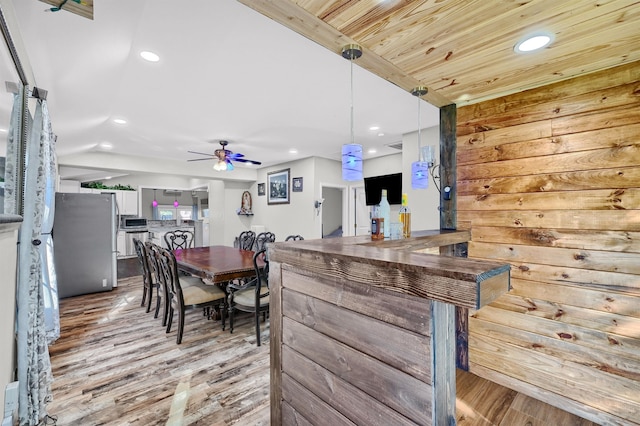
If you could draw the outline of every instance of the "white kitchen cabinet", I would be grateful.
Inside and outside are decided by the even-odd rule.
[[[69,193],[76,193],[80,192],[80,183],[79,181],[69,180],[60,180],[58,190],[58,192]]]
[[[94,193],[114,193],[116,197],[116,201],[118,205],[119,213],[121,215],[131,215],[138,216],[138,200],[137,191],[114,190],[108,189],[92,189],[91,192]]]
[[[162,247],[167,248],[166,243],[164,240],[164,234],[167,232],[156,230],[152,230],[154,231],[150,231],[150,241],[155,244]]]
[[[120,190],[116,191],[118,200],[122,215],[133,215],[138,216],[138,196],[137,191],[126,191]]]

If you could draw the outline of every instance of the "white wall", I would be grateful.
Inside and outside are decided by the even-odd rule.
[[[0,399],[1,407],[4,407],[4,392],[6,385],[14,381],[14,371],[16,367],[14,360],[16,345],[15,338],[16,284],[17,247],[16,243],[18,236],[18,224],[13,223],[11,224],[0,224],[0,269],[2,272],[0,275],[0,287],[3,295],[0,299],[0,342],[2,342],[2,349],[0,352]]]
[[[222,245],[232,246],[235,238],[242,232],[246,230],[250,230],[252,225],[259,225],[260,220],[256,219],[255,210],[256,200],[257,196],[255,186],[243,183],[225,182],[224,193],[224,224],[221,230],[223,231],[222,236],[223,240]],[[252,209],[254,212],[254,216],[245,216],[237,214],[237,210],[241,207],[242,197],[242,193],[248,190],[252,196]],[[213,208],[218,202],[210,197],[209,201],[210,215]]]
[[[319,230],[314,227],[321,219],[315,216],[314,202],[319,192],[314,182],[314,177],[318,169],[316,165],[317,158],[308,158],[285,163],[279,165],[258,170],[258,178],[256,184],[252,186],[252,192],[254,208],[254,225],[264,225],[266,229],[276,235],[276,241],[283,241],[289,234],[300,234],[306,239],[320,238]],[[297,177],[303,177],[303,192],[290,192],[290,204],[271,205],[267,205],[267,196],[257,196],[257,183],[267,183],[267,173],[281,170],[290,168],[290,178]]]
[[[429,187],[425,190],[413,190],[411,187],[411,164],[418,159],[418,137],[417,132],[403,135],[403,150],[402,159],[403,181],[403,192],[407,194],[408,198],[408,203],[411,210],[412,230],[440,229],[439,208],[439,204],[440,196],[435,187],[433,180],[429,176]],[[428,128],[421,131],[421,146],[433,145],[435,149],[435,158],[439,164],[439,126]]]
[[[370,177],[398,173],[402,172],[409,173],[404,171],[403,166],[402,153],[398,152],[397,154],[388,155],[371,159],[365,161],[363,167],[363,177]],[[403,181],[403,191],[405,186]]]

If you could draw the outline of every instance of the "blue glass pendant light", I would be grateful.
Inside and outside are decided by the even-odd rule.
[[[358,44],[350,44],[343,47],[342,54],[343,57],[350,60],[351,83],[351,106],[350,110],[351,116],[351,130],[350,128],[351,139],[350,143],[342,146],[342,176],[344,181],[358,181],[363,179],[363,152],[362,145],[355,143],[354,128],[353,87],[353,61],[362,55],[362,50]]]
[[[420,105],[421,101],[420,97],[428,93],[427,87],[421,86],[415,88],[411,91],[412,95],[416,96],[418,100],[418,160],[412,163],[411,170],[411,181],[412,189],[428,189],[429,167],[432,165],[427,161],[432,161],[434,160],[424,158],[423,151],[421,145],[421,135],[420,112]]]

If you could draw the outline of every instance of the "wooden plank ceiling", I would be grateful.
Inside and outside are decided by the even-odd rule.
[[[89,19],[93,20],[93,0],[39,0],[52,6],[52,8],[46,9],[53,12],[57,12],[62,13],[63,11],[67,11],[81,16]]]
[[[339,54],[344,45],[355,42],[363,48],[363,56],[356,60],[357,64],[409,91],[419,85],[426,85],[430,92],[422,98],[437,106],[453,103],[460,105],[475,103],[627,63],[640,60],[640,1],[623,0],[577,1],[535,0],[501,1],[473,0],[428,0],[422,1],[394,0],[238,0],[248,6]],[[542,51],[525,54],[515,54],[514,45],[526,36],[541,31],[548,31],[554,35],[555,41]]]

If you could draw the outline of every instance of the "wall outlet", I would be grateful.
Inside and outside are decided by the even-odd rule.
[[[19,382],[17,380],[6,385],[5,390],[5,397],[4,418],[12,417],[16,412],[17,414],[18,407],[19,391],[18,386]]]
[[[103,287],[107,287],[107,279],[103,279],[102,281],[102,285]]]

